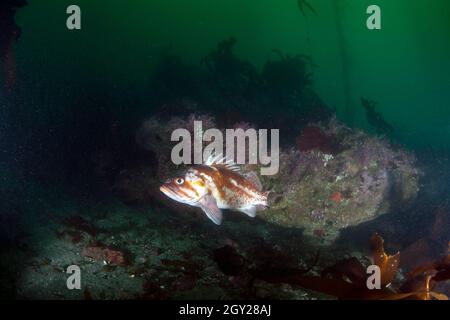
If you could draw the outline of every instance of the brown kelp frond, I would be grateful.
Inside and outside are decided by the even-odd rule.
[[[285,272],[266,270],[254,275],[258,278],[271,283],[287,283],[294,286],[298,286],[342,299],[375,300],[402,300],[406,299],[429,300],[449,300],[445,294],[435,291],[436,283],[450,279],[450,255],[436,261],[415,269],[406,275],[406,279],[401,283],[395,284],[395,279],[399,270],[400,252],[389,256],[384,249],[384,241],[379,234],[374,234],[371,239],[371,253],[373,264],[379,267],[381,280],[381,289],[369,289],[367,285],[369,274],[357,258],[351,258],[342,260],[322,271],[321,276],[306,276],[303,270]]]
[[[436,261],[424,264],[414,269],[408,273],[408,277],[413,277],[417,276],[421,274],[434,274],[433,278],[436,281],[443,281],[450,280],[450,254],[447,255],[440,259]],[[449,245],[450,247],[450,242]]]
[[[384,135],[388,135],[393,133],[394,129],[389,123],[387,123],[381,114],[375,108],[378,103],[374,101],[369,100],[361,96],[361,105],[365,108],[367,120],[372,127],[376,130],[377,134]]]
[[[450,280],[450,242],[447,254],[442,257],[442,258],[432,262],[426,263],[415,268],[406,275],[407,279],[401,288],[402,291],[415,290],[416,292],[415,298],[425,300],[437,299],[438,300],[447,300],[449,299],[447,295],[435,291],[438,284]]]
[[[300,10],[303,16],[306,16],[306,11],[307,9],[315,15],[318,15],[317,11],[305,0],[298,0],[297,3]]]
[[[331,276],[332,278],[345,280],[355,284],[358,283],[365,283],[366,277],[366,270],[358,260],[358,259],[353,257],[339,261],[334,265],[326,268],[322,271],[321,276],[324,277]]]
[[[373,263],[379,267],[381,272],[381,283],[383,286],[387,285],[392,282],[396,275],[398,271],[400,258],[400,254],[399,252],[392,256],[385,253],[384,248],[384,241],[379,234],[375,233],[371,239],[371,251],[372,259]]]
[[[263,274],[259,274],[258,278],[271,283],[287,283],[293,286],[297,286],[318,292],[344,300],[352,299],[353,300],[358,299],[365,300],[376,299],[395,300],[402,299],[411,295],[399,295],[390,289],[385,287],[380,290],[369,290],[366,286],[366,277],[363,278],[360,271],[364,269],[357,259],[348,259],[340,261],[334,265],[325,269],[320,277],[316,276],[308,276],[303,274],[301,269],[298,274],[293,273],[291,269],[289,273],[270,273],[267,271]]]

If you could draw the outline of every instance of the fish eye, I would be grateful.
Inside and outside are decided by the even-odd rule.
[[[183,184],[184,180],[185,179],[179,178],[178,178],[174,181],[178,184]]]

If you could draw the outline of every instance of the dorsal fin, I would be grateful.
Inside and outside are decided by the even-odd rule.
[[[221,166],[233,171],[238,172],[240,171],[240,167],[236,165],[235,165],[233,161],[224,157],[220,154],[217,155],[211,154],[210,155],[204,164],[208,166],[217,167]]]
[[[222,159],[222,154],[216,155],[213,153],[211,153],[206,160],[205,162],[204,160],[204,164],[209,166],[213,165],[217,163],[219,159]]]
[[[244,174],[244,177],[254,185],[258,191],[262,191],[262,184],[258,176],[255,172],[251,171]]]

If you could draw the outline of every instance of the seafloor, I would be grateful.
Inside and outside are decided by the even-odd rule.
[[[206,299],[261,298],[308,299],[318,296],[305,291],[284,285],[273,286],[263,282],[249,284],[250,279],[241,273],[246,264],[261,263],[306,265],[313,262],[317,253],[303,243],[300,230],[281,230],[259,220],[250,220],[232,213],[227,217],[227,223],[219,227],[212,224],[201,216],[178,216],[165,209],[133,208],[117,202],[92,204],[58,196],[48,197],[53,192],[38,189],[35,196],[38,201],[30,211],[39,210],[40,214],[27,214],[30,218],[22,222],[21,229],[26,231],[15,238],[14,246],[2,251],[1,260],[4,280],[3,293],[8,297],[40,299],[116,299],[145,298],[152,299],[173,298]],[[118,249],[124,255],[125,261],[112,262],[96,257],[86,257],[85,248],[93,243]],[[245,260],[232,261],[225,273],[214,259],[215,249],[229,246],[245,253]],[[75,264],[81,267],[83,290],[67,290],[66,283],[68,276],[65,272],[68,266]],[[323,259],[329,259],[324,252]]]
[[[319,275],[324,268],[345,258],[356,257],[362,264],[369,264],[369,238],[374,231],[384,235],[386,251],[393,252],[400,250],[404,253],[402,268],[406,269],[439,256],[448,240],[448,206],[435,206],[428,202],[405,213],[384,215],[372,222],[345,231],[334,244],[321,245],[321,238],[304,237],[302,229],[280,227],[257,218],[253,220],[237,213],[227,213],[224,225],[216,226],[199,213],[179,214],[163,207],[126,205],[115,199],[105,199],[101,203],[74,195],[63,195],[58,190],[27,184],[23,191],[27,194],[17,217],[19,208],[11,207],[9,214],[2,217],[2,232],[4,236],[0,259],[2,274],[2,298],[59,299],[257,299],[265,298],[286,299],[332,299],[333,297],[285,283],[273,284],[255,277],[251,270],[276,270],[305,269],[309,275]],[[74,264],[80,266],[82,274],[82,290],[67,290],[67,267]],[[424,179],[424,192],[418,197],[438,196],[441,191],[431,189]],[[441,173],[441,179],[431,179],[432,184],[438,185],[447,178]],[[448,285],[440,289],[448,294]],[[430,164],[428,170],[438,170]],[[402,279],[402,270],[396,278]],[[439,161],[439,171],[444,163]]]

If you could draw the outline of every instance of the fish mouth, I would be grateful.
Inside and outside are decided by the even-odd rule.
[[[196,202],[195,199],[193,199],[186,197],[175,191],[171,187],[171,186],[162,185],[160,188],[160,191],[166,195],[168,197],[173,200],[186,204],[192,205]]]
[[[160,187],[160,191],[166,195],[167,196],[173,199],[176,197],[178,198],[177,194],[168,187],[164,185]],[[175,200],[177,200],[176,198]]]
[[[169,186],[164,185],[160,187],[160,191],[170,198],[176,201],[181,202],[186,202],[186,199],[183,199],[183,198],[180,194],[175,191]]]

